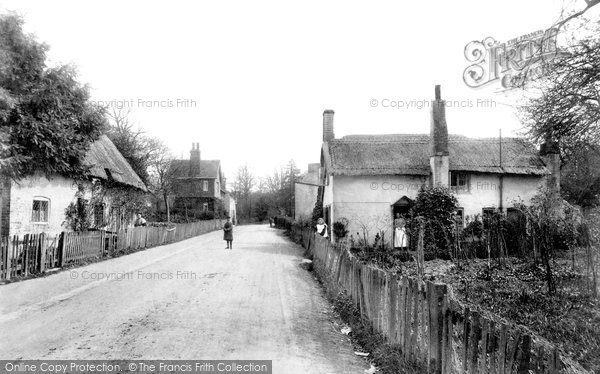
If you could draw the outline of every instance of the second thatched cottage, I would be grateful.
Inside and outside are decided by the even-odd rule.
[[[422,185],[438,185],[450,187],[456,194],[459,204],[457,215],[463,218],[468,215],[485,214],[495,210],[507,211],[514,200],[522,200],[526,203],[535,195],[539,186],[549,183],[558,189],[559,179],[558,156],[551,147],[542,147],[543,152],[538,152],[533,145],[521,138],[470,138],[459,135],[449,135],[445,118],[445,102],[441,98],[440,87],[436,86],[435,98],[431,103],[431,119],[430,134],[370,135],[353,135],[335,139],[333,122],[334,112],[327,109],[323,114],[323,141],[321,151],[321,189],[325,220],[331,228],[332,223],[343,218],[348,220],[350,233],[368,231],[372,237],[375,232],[382,231],[391,233],[393,218],[397,213],[407,213]]]

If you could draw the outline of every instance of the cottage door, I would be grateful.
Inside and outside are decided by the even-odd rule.
[[[398,200],[391,206],[392,220],[393,243],[396,243],[396,234],[397,236],[396,228],[394,223],[398,216],[408,221],[410,210],[414,203],[410,198],[404,196]],[[411,242],[412,244],[410,233],[413,232],[412,227],[405,227],[405,233],[407,233],[407,249],[411,248]]]

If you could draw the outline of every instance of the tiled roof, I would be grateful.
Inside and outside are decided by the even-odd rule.
[[[220,160],[200,160],[200,169],[199,174],[195,175],[189,175],[189,160],[174,160],[172,165],[175,171],[175,176],[181,178],[208,178],[219,179]]]

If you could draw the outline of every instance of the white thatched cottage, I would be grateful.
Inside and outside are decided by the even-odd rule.
[[[113,186],[125,186],[146,192],[146,187],[139,177],[131,167],[107,136],[103,135],[91,145],[86,155],[84,163],[90,167],[88,178],[83,181],[78,181],[58,175],[48,175],[41,173],[23,178],[17,181],[11,180],[4,180],[0,185],[0,235],[19,235],[44,232],[50,234],[56,234],[67,229],[65,225],[65,212],[68,206],[77,199],[76,195],[82,186],[87,190],[87,194],[78,198],[90,199],[91,184],[100,181],[109,182]],[[130,225],[133,221],[132,213],[125,213],[107,197],[99,201],[92,207],[91,222],[92,228],[115,230]]]
[[[349,219],[351,233],[361,232],[364,227],[372,234],[382,230],[391,233],[394,214],[407,212],[421,187],[428,184],[448,186],[455,191],[460,207],[457,213],[463,217],[467,215],[483,214],[496,209],[504,210],[512,205],[512,201],[521,199],[527,202],[536,193],[539,186],[545,183],[559,184],[558,157],[549,147],[543,147],[545,154],[540,154],[533,145],[520,138],[496,138],[480,139],[448,134],[445,118],[445,103],[441,98],[439,86],[436,86],[436,96],[432,103],[430,134],[372,135],[351,135],[338,139],[334,137],[333,110],[326,110],[323,115],[323,140],[321,152],[321,182],[324,186],[323,192],[324,217],[329,225],[342,218]]]

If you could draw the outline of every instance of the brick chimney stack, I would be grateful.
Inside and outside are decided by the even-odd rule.
[[[435,186],[443,186],[448,187],[449,162],[448,139],[448,133],[445,115],[445,101],[441,99],[441,90],[440,85],[435,85],[435,98],[432,102],[431,113],[430,138],[430,166],[432,174],[432,184]]]
[[[558,192],[560,191],[560,154],[559,147],[557,142],[548,137],[545,141],[540,148],[540,155],[546,165],[546,167],[550,173],[547,177],[547,187],[551,190]]]
[[[199,177],[200,175],[200,162],[201,158],[199,146],[199,143],[192,143],[192,149],[190,152],[189,175],[189,177]]]
[[[329,141],[334,139],[335,138],[334,131],[333,116],[334,118],[334,110],[328,109],[323,112],[323,141]]]

